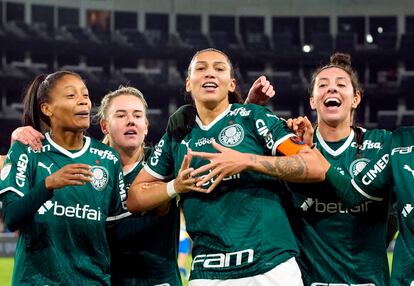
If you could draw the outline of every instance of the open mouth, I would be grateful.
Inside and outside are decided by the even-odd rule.
[[[329,98],[324,101],[324,105],[327,107],[340,107],[341,105],[341,101],[337,98]]]
[[[207,82],[203,84],[202,87],[205,88],[217,88],[218,86],[216,83],[212,82]]]
[[[76,116],[83,116],[84,117],[89,116],[89,111],[83,111],[75,113]]]
[[[132,130],[125,132],[124,135],[137,135],[137,132]]]

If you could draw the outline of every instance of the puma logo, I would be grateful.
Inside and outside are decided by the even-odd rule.
[[[414,170],[411,169],[408,165],[404,165],[404,169],[410,172],[414,178]]]
[[[186,142],[187,141],[182,140],[181,143],[182,144],[186,146],[188,150],[189,148],[190,150],[190,145],[189,147],[190,141],[193,139],[190,139],[190,140]]]
[[[49,175],[51,175],[51,170],[50,170],[52,166],[54,163],[51,163],[49,167],[42,163],[43,162],[38,162],[38,166],[44,168],[48,171]]]

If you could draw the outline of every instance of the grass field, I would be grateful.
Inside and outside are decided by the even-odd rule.
[[[11,278],[13,267],[13,259],[11,258],[0,258],[0,285],[4,286],[8,286],[11,285]],[[392,253],[388,253],[388,257],[390,265],[391,265],[392,257]],[[188,285],[186,284],[188,283],[184,282],[184,286]]]

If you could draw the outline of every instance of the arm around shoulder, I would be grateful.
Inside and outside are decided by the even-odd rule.
[[[128,192],[127,205],[128,210],[133,213],[146,211],[162,206],[166,204],[170,201],[171,197],[167,194],[167,183],[164,182],[156,178],[149,174],[146,170],[142,169],[135,179],[130,187]]]

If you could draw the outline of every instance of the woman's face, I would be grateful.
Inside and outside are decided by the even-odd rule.
[[[74,75],[66,75],[57,80],[57,81],[50,91],[48,102],[41,104],[41,109],[44,114],[49,117],[52,130],[75,131],[83,131],[90,127],[90,118],[91,102],[88,91],[83,81]]]
[[[310,99],[310,104],[312,109],[317,111],[318,119],[318,123],[324,122],[330,125],[337,125],[344,122],[348,122],[351,126],[351,111],[357,107],[361,99],[359,91],[355,92],[350,77],[347,72],[346,72],[340,68],[335,67],[331,67],[323,70],[316,76],[315,83],[313,87],[312,97]]]
[[[190,65],[190,70],[188,78],[186,80],[186,91],[191,93],[197,105],[197,103],[208,106],[213,107],[223,102],[228,104],[228,92],[234,92],[236,85],[235,79],[231,77],[231,67],[226,56],[218,52],[212,51],[206,51],[197,55],[192,61]]]
[[[105,116],[106,119],[101,121],[101,126],[103,133],[109,135],[111,146],[117,149],[133,149],[140,148],[148,132],[148,122],[147,120],[144,106],[141,100],[137,97],[133,95],[122,95],[114,97],[111,101]]]

